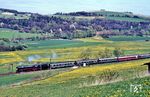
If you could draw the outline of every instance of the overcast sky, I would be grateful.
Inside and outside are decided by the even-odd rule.
[[[39,13],[44,14],[52,14],[58,12],[67,12],[84,11],[90,11],[104,9],[111,11],[119,11],[123,12],[126,11],[133,12],[137,14],[150,15],[150,0],[0,0],[0,7],[3,8],[11,9],[15,9],[19,11],[23,11]]]

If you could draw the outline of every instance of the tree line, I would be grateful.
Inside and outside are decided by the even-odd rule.
[[[69,19],[62,18],[60,15],[60,17],[56,16],[49,16],[37,14],[31,14],[30,18],[28,19],[18,19],[4,18],[0,18],[0,28],[7,28],[15,30],[18,30],[19,32],[34,33],[38,33],[50,35],[53,38],[60,38],[67,39],[78,38],[91,37],[96,35],[98,31],[99,32],[103,32],[103,33],[99,35],[103,35],[101,36],[108,35],[106,36],[114,35],[135,35],[142,36],[146,34],[146,32],[150,32],[150,22],[137,22],[121,21],[111,20],[96,18],[88,20],[89,19],[83,19],[79,20],[73,17]]]
[[[120,48],[116,48],[113,50],[111,50],[107,48],[103,49],[105,50],[100,50],[95,54],[96,53],[93,54],[92,50],[90,48],[86,48],[88,49],[85,49],[80,53],[79,58],[84,59],[90,59],[94,57],[95,58],[108,58],[115,57],[119,57],[124,55],[124,50],[123,50]]]
[[[28,46],[22,45],[12,46],[8,46],[0,45],[0,52],[15,51],[25,50],[27,47]]]

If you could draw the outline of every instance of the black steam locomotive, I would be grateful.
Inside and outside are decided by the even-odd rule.
[[[48,63],[38,64],[27,66],[19,66],[15,68],[17,68],[16,72],[18,73],[23,72],[28,72],[35,71],[46,70],[53,69],[64,68],[78,66],[84,66],[98,64],[107,63],[120,62],[127,61],[136,60],[150,58],[150,54],[143,54],[141,55],[132,55],[128,56],[111,58],[95,59],[84,60],[74,61],[66,62],[52,63],[53,64]]]

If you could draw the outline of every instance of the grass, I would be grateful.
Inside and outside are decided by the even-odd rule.
[[[81,52],[82,51],[87,48],[90,48],[92,52],[91,53],[91,58],[96,58],[96,53],[97,55],[98,51],[103,50],[106,48],[110,48],[108,49],[113,50],[116,48],[120,48],[124,50],[126,55],[135,54],[139,54],[150,53],[150,42],[140,41],[137,42],[138,38],[135,39],[135,41],[122,41],[118,40],[118,38],[115,37],[116,41],[111,41],[99,38],[95,38],[95,37],[93,38],[89,38],[74,40],[55,40],[37,41],[28,41],[23,44],[29,45],[28,46],[29,48],[25,51],[6,52],[1,52],[0,55],[0,64],[7,64],[15,62],[19,62],[21,61],[26,62],[28,57],[34,55],[40,55],[41,57],[40,59],[36,60],[33,61],[36,62],[49,62],[49,58],[52,54],[52,52],[54,52],[59,56],[55,59],[52,59],[53,63],[55,61],[65,61],[78,60]],[[131,37],[124,39],[127,40]],[[119,39],[123,39],[120,37],[119,37]]]
[[[74,69],[69,68],[65,69],[61,69],[49,71],[44,71],[38,72],[13,75],[6,76],[0,77],[0,97],[60,97],[117,97],[138,97],[140,94],[142,97],[146,97],[150,96],[149,88],[145,88],[150,86],[149,77],[143,77],[146,76],[145,70],[147,70],[147,66],[140,66],[143,64],[150,61],[150,58],[145,60],[140,60],[128,62],[104,64],[89,67]],[[11,68],[9,64],[13,63],[14,65],[13,71],[17,70],[15,67],[20,65],[21,61],[23,65],[30,64],[34,64],[34,62],[49,62],[49,58],[43,56],[50,56],[54,51],[59,57],[51,60],[52,62],[77,60],[79,60],[80,52],[89,47],[92,51],[91,54],[91,58],[96,58],[95,56],[98,52],[108,47],[112,51],[115,47],[120,48],[124,50],[126,55],[133,54],[137,54],[150,53],[150,42],[144,42],[148,38],[142,37],[128,37],[121,36],[117,37],[112,37],[107,40],[100,37],[85,38],[74,40],[60,40],[30,41],[26,41],[22,44],[26,44],[29,48],[25,51],[5,52],[0,52],[0,73],[5,73],[10,72]],[[0,34],[1,34],[0,38],[15,38],[22,37],[24,38],[37,36],[37,34],[20,33],[13,30],[4,29],[0,29]],[[142,92],[138,93],[131,93],[129,89],[131,84],[139,84],[143,85]],[[108,19],[113,19],[125,21],[138,22],[144,21],[144,20],[132,18],[108,17]],[[30,63],[26,62],[28,57],[33,55],[39,55],[43,57],[40,59],[34,60]],[[108,15],[114,14],[113,12]],[[83,16],[78,18],[84,18]]]
[[[134,36],[113,36],[109,38],[106,40],[115,41],[141,41],[150,40],[150,37],[146,37]]]
[[[75,18],[77,19],[75,20],[86,20],[84,19],[88,20],[91,20],[95,18],[104,19],[114,20],[121,21],[136,22],[148,22],[150,21],[146,19],[141,17],[137,18],[135,18],[133,17],[134,15],[130,13],[117,12],[109,11],[94,11],[96,12],[92,12],[94,13],[98,15],[99,16],[72,16],[60,15],[56,15],[54,16],[60,17],[66,19],[70,19],[74,17]],[[127,15],[130,16],[131,16],[131,17],[127,17]]]
[[[24,81],[34,78],[35,75],[33,75],[29,74],[31,75],[27,74],[29,75],[25,74],[23,75],[12,75],[0,77],[0,86],[8,85],[21,82]]]
[[[143,18],[133,18],[132,16],[134,15],[131,13],[120,12],[106,11],[99,11],[95,12],[96,14],[101,15],[102,15],[107,19],[120,21],[124,21],[135,22],[146,22],[149,21]],[[126,17],[126,15],[131,16],[131,17]]]
[[[112,96],[117,95],[116,97],[125,96],[130,95],[127,97],[133,97],[133,93],[129,92],[130,84],[136,84],[136,83],[144,85],[146,81],[149,85],[148,78],[150,77],[143,78],[139,78],[139,76],[145,76],[145,72],[148,68],[145,66],[140,66],[144,63],[149,62],[150,58],[145,60],[141,60],[129,62],[106,64],[89,67],[76,69],[75,70],[71,69],[65,69],[50,71],[46,71],[30,73],[19,75],[12,75],[8,76],[0,77],[0,97],[12,97],[10,96],[19,97],[58,97],[72,97],[70,96],[77,97],[91,97],[91,96],[95,97],[108,96],[108,97]],[[130,54],[136,54],[149,53],[150,49],[150,42],[140,41],[137,42],[138,38],[132,41],[119,41],[121,40],[115,41],[108,40],[98,37],[92,37],[94,38],[89,38],[73,40],[57,40],[35,41],[28,41],[24,42],[29,46],[29,49],[25,51],[5,52],[0,52],[0,73],[10,72],[9,64],[14,63],[14,70],[15,72],[15,67],[20,65],[20,62],[25,65],[29,63],[25,61],[28,57],[33,55],[48,56],[55,52],[59,57],[55,59],[52,59],[52,62],[57,61],[62,61],[79,60],[80,52],[89,47],[92,51],[91,54],[91,58],[96,58],[95,56],[98,51],[108,48],[112,50],[117,47],[123,49],[127,55]],[[49,58],[43,58],[33,61],[29,64],[32,64],[35,62],[49,62]],[[148,96],[148,92],[144,90],[140,95],[144,95]],[[113,83],[118,80],[120,82]],[[114,73],[114,76],[110,75]]]
[[[18,14],[16,16],[14,15],[9,15],[3,14],[0,10],[0,18],[5,18],[5,19],[9,18],[16,19],[29,19],[30,17],[31,16]]]
[[[121,97],[119,96],[126,97],[128,94],[128,97],[133,97],[133,95],[138,96],[138,95],[142,95],[142,97],[148,97],[149,93],[148,88],[145,87],[150,85],[149,81],[149,77],[147,77],[141,78],[137,77],[133,79],[132,78],[139,75],[139,71],[142,72],[146,70],[146,66],[141,66],[142,64],[149,61],[147,58],[147,60],[143,60],[128,62],[119,63],[115,64],[105,64],[98,66],[89,67],[76,69],[76,70],[69,71],[55,75],[46,79],[31,82],[13,87],[1,88],[0,95],[0,96],[4,97],[7,96],[24,97],[36,97],[34,96],[43,97],[73,97],[101,97],[106,97],[104,96],[112,97],[110,96]],[[103,76],[100,76],[105,73],[106,73],[106,76],[109,76],[109,71],[107,74],[105,71],[108,70],[116,72],[119,74],[119,80],[120,78],[125,81],[121,81],[113,83],[104,83],[94,84],[92,83],[99,79],[100,80],[108,81],[109,82],[107,78]],[[130,85],[132,84],[140,84],[144,87],[142,88],[142,92],[135,94],[137,93],[131,93],[130,90]],[[113,78],[112,81],[114,80]]]
[[[120,15],[118,16],[124,16],[128,13],[119,12],[107,11],[96,11],[93,13],[95,13],[99,15],[108,16],[112,16],[112,15],[116,16]]]
[[[75,39],[77,40],[85,42],[111,42],[113,41],[109,41],[105,39],[101,38],[103,37],[94,36],[96,37],[85,38]]]
[[[8,52],[2,52],[0,53],[0,56],[3,56],[3,58],[0,59],[0,64],[13,63],[13,62],[20,62],[23,61],[22,57],[18,55],[17,53],[11,52],[8,53]],[[8,58],[5,58],[5,57],[8,57]],[[8,56],[9,56],[9,57]]]
[[[24,33],[22,33],[15,30],[5,29],[1,28],[0,31],[0,38],[6,38],[10,39],[17,38],[27,38],[32,37],[41,36],[38,34],[34,34],[22,32]]]
[[[76,97],[139,97],[140,94],[143,97],[148,97],[149,95],[149,89],[145,88],[147,87],[149,87],[149,77],[146,77],[146,78],[130,80],[128,81],[121,82],[105,85],[101,85],[89,87],[85,87],[79,88],[71,85],[70,83],[66,84],[61,84],[45,85],[40,85],[24,87],[25,86],[13,89],[15,88],[8,89],[10,90],[1,89],[0,93],[1,95],[1,97],[9,96],[20,97],[36,97],[34,96],[41,97]],[[144,88],[142,88],[142,92],[138,93],[134,93],[130,92],[130,85],[132,84],[142,84],[142,85]],[[67,90],[67,94],[66,92]],[[145,84],[146,83],[148,84]]]
[[[42,41],[35,41],[33,42],[29,41],[24,44],[27,44],[29,46],[29,50],[32,50],[37,49],[35,50],[40,49],[46,49],[44,48],[53,49],[57,49],[66,48],[77,47],[92,46],[102,44],[101,42],[87,42],[72,40],[44,40]]]
[[[123,69],[124,70],[126,70],[127,71],[126,74],[130,68],[131,69],[137,68],[142,71],[142,69],[146,70],[145,66],[142,67],[141,65],[147,62],[149,62],[149,59],[146,60],[141,60],[129,62],[118,63],[108,64],[98,65],[85,68],[81,68],[73,71],[63,73],[55,76],[56,77],[50,78],[49,78],[45,80],[39,82],[39,83],[43,82],[41,83],[54,82],[65,81],[73,79],[82,78],[83,76],[87,76],[92,75],[90,76],[96,75],[94,76],[99,75],[104,71],[108,70],[113,71],[117,71],[121,73]],[[128,76],[126,75],[122,74],[125,76]],[[37,81],[36,83],[38,83]]]
[[[17,84],[29,83],[33,81],[38,80],[44,79],[48,77],[50,77],[63,72],[71,70],[69,69],[56,69],[58,70],[54,70],[48,71],[50,70],[45,71],[33,72],[30,73],[29,71],[29,73],[17,74],[5,76],[1,76],[0,79],[0,87],[4,87],[5,85],[5,87],[10,85]]]
[[[105,18],[107,19],[120,21],[124,21],[135,22],[148,22],[148,20],[140,18],[135,18],[123,17],[112,17],[109,16]]]
[[[150,92],[149,86],[150,88],[149,77],[144,77],[146,78],[139,78],[135,79],[122,82],[119,82],[111,84],[103,85],[88,87],[84,87],[79,89],[75,91],[74,96],[77,97],[141,97],[139,96],[144,97],[149,97],[150,95],[149,90]],[[142,87],[143,87],[141,92],[137,93],[131,92],[130,89],[131,84],[135,84],[142,85]]]

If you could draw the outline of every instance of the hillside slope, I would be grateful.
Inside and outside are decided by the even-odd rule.
[[[50,38],[59,38],[68,39],[79,38],[92,37],[98,34],[98,35],[105,36],[118,35],[143,36],[148,34],[149,36],[149,28],[150,22],[147,18],[135,15],[131,13],[127,12],[126,13],[105,11],[95,12],[77,12],[65,14],[61,13],[58,13],[54,15],[48,16],[50,15],[42,15],[34,13],[19,12],[17,11],[1,10],[0,8],[0,28],[7,28],[15,30],[18,30],[19,32],[36,33],[43,33],[52,37]]]
[[[145,88],[150,85],[149,81],[149,77],[142,78],[138,78],[141,77],[148,76],[145,73],[146,67],[141,65],[146,62],[149,62],[149,59],[146,60],[143,60],[128,62],[119,63],[115,64],[105,64],[101,66],[95,66],[91,67],[81,68],[67,72],[61,73],[55,76],[42,80],[37,81],[30,83],[15,86],[6,88],[0,88],[1,89],[0,94],[1,97],[10,96],[21,97],[29,97],[27,96],[34,97],[36,96],[41,97],[73,97],[81,97],[92,96],[96,97],[111,96],[119,96],[126,97],[127,94],[128,96],[129,97],[133,97],[133,95],[138,96],[138,95],[142,95],[142,97],[148,97],[149,95],[149,88]],[[138,93],[134,93],[130,92],[130,88],[129,90],[131,84],[140,84],[144,87],[142,88],[142,92]],[[124,82],[121,81],[124,80]]]

